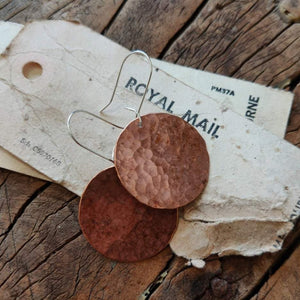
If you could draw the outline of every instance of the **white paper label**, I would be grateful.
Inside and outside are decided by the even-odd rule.
[[[155,66],[159,68],[192,87],[209,96],[227,107],[282,138],[284,135],[293,97],[292,93],[267,87],[249,82],[194,69],[173,64],[156,59],[152,59]],[[0,167],[42,179],[51,180],[47,177],[0,147]],[[2,38],[0,52],[4,52],[11,42],[17,35],[23,27],[23,25],[9,22],[0,22],[0,35]],[[137,94],[142,87],[140,83],[137,83],[133,86]],[[149,95],[158,98],[159,94]],[[171,109],[172,102],[168,105]]]
[[[207,95],[227,107],[274,134],[283,138],[284,136],[291,107],[293,99],[293,94],[289,92],[268,87],[238,79],[228,77],[182,66],[180,66],[154,59],[153,64],[176,78]]]

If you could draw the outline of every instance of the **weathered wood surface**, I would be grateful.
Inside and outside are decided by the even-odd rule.
[[[300,291],[299,279],[300,275],[300,247],[298,247],[291,256],[277,272],[265,283],[257,295],[252,298],[252,300],[272,300],[295,299],[299,299]]]
[[[174,256],[168,248],[155,258],[134,264],[115,263],[101,256],[92,249],[81,234],[77,218],[78,198],[60,186],[0,169],[0,299],[138,299],[252,299],[300,299],[295,286],[295,280],[299,280],[299,267],[296,263],[299,258],[299,243],[300,230],[298,225],[285,242],[283,250],[277,253],[248,258],[235,256],[221,258],[211,257],[203,270],[187,267],[184,260]],[[300,86],[294,88],[300,80],[300,25],[297,18],[300,10],[300,0],[222,1],[213,0],[207,1],[165,1],[126,0],[122,1],[89,1],[85,0],[43,1],[0,0],[0,19],[24,22],[34,19],[55,18],[76,20],[102,33],[130,49],[143,49],[151,55],[181,64],[250,80],[269,85],[279,85],[284,88],[295,89],[295,99],[285,139],[300,147]],[[292,291],[288,293],[284,290],[288,286]]]
[[[80,22],[93,29],[100,32],[107,26],[113,16],[117,11],[124,0],[114,0],[116,1],[104,0],[100,1],[94,0],[62,0],[58,1],[52,0],[48,1],[38,0],[19,0],[15,1],[5,0],[0,2],[0,20],[8,20],[13,22],[24,23],[32,20],[49,19],[62,19],[76,21]]]

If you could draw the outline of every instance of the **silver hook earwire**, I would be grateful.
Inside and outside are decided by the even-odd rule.
[[[142,120],[139,112],[136,111],[136,109],[129,107],[125,107],[125,109],[135,112],[136,116],[137,119],[138,117],[139,121],[138,125],[141,129],[142,125]]]
[[[77,113],[85,113],[89,115],[99,119],[111,125],[120,129],[124,129],[124,127],[122,127],[104,119],[99,116],[84,110],[75,110],[69,115],[67,121],[67,125],[68,131],[71,137],[75,142],[77,144],[87,150],[98,156],[111,162],[114,162],[113,159],[110,159],[95,151],[80,143],[75,137],[72,132],[71,125],[71,120],[73,116]]]
[[[134,50],[136,51],[133,51],[125,57],[120,68],[115,86],[113,92],[112,96],[109,102],[104,108],[100,110],[100,113],[102,113],[112,102],[114,98],[119,81],[122,70],[125,63],[130,56],[135,55],[135,54],[140,55],[146,58],[150,66],[150,71],[146,87],[145,92],[143,95],[140,105],[137,111],[137,115],[139,115],[143,103],[145,99],[146,94],[148,90],[149,85],[151,80],[153,68],[152,62],[149,56],[143,51],[139,50]],[[141,123],[141,118],[140,121]]]

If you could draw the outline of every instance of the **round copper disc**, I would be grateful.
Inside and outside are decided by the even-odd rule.
[[[154,208],[165,208],[170,209],[183,206],[194,200],[204,189],[208,180],[209,168],[209,156],[207,151],[205,142],[196,129],[179,117],[163,113],[157,114],[149,114],[142,117],[142,127],[139,126],[139,119],[135,120],[129,124],[121,134],[117,142],[115,149],[115,166],[122,185],[139,201]]]
[[[154,256],[167,246],[177,226],[177,210],[162,210],[154,209],[143,204],[138,201],[125,190],[121,184],[114,168],[110,168],[98,174],[98,175],[91,180],[83,194],[80,201],[79,212],[79,222],[84,235],[92,246],[103,255],[114,260],[125,262],[132,262],[142,260]]]

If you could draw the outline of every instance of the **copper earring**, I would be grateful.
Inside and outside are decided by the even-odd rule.
[[[127,108],[136,112],[137,119],[131,122],[120,135],[114,150],[114,159],[109,159],[78,142],[71,132],[70,122],[73,115],[79,112],[87,113],[120,129],[121,127],[98,116],[82,110],[73,112],[68,119],[68,129],[75,142],[86,149],[103,158],[115,163],[115,168],[110,168],[99,173],[88,185],[81,198],[79,213],[79,221],[84,234],[93,247],[106,256],[115,260],[130,262],[144,259],[153,256],[167,246],[176,228],[178,216],[176,208],[184,205],[192,201],[203,191],[208,179],[209,160],[205,142],[195,128],[182,119],[178,117],[163,113],[140,116],[140,112],[148,88],[152,73],[152,63],[147,54],[141,51],[135,51],[127,56],[122,63],[110,102],[99,112],[101,113],[110,105],[113,100],[123,66],[130,55],[137,54],[146,57],[151,67],[146,89],[138,110]]]
[[[209,157],[204,140],[195,128],[181,118],[176,116],[164,113],[150,114],[140,117],[140,111],[147,92],[153,69],[151,60],[147,54],[141,51],[135,51],[128,55],[124,60],[121,66],[114,91],[109,103],[100,111],[101,113],[112,103],[124,63],[130,55],[137,54],[145,57],[150,65],[150,73],[148,82],[142,100],[136,113],[138,119],[131,122],[123,131],[119,137],[115,149],[114,162],[117,173],[122,184],[131,195],[141,202],[154,208],[167,209],[174,209],[185,205],[191,202],[201,194],[207,184],[209,172]]]
[[[145,259],[154,256],[165,248],[169,243],[177,227],[178,215],[177,210],[168,210],[170,209],[159,210],[145,205],[136,200],[121,184],[114,167],[112,167],[101,172],[92,179],[87,186],[81,198],[79,206],[79,221],[83,234],[92,246],[103,255],[111,259],[123,262],[133,262]],[[113,162],[113,160],[87,147],[78,141],[72,132],[71,125],[71,120],[74,115],[78,113],[85,113],[101,120],[117,128],[122,129],[122,127],[117,125],[89,112],[82,110],[78,110],[71,113],[68,118],[67,125],[70,135],[77,144],[106,160]]]

